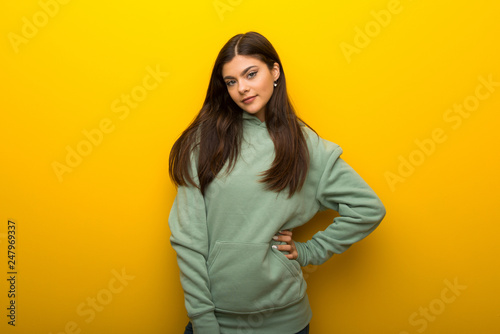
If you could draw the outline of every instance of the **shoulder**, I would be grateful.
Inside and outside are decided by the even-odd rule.
[[[306,125],[301,124],[302,131],[310,153],[311,158],[328,158],[333,155],[338,157],[343,153],[342,148],[336,143],[321,137],[314,131]]]

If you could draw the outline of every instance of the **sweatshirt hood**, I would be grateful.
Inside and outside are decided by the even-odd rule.
[[[245,111],[242,111],[242,115],[243,121],[244,123],[254,125],[268,129],[267,128],[265,121],[263,122],[260,121],[256,116],[252,115]]]

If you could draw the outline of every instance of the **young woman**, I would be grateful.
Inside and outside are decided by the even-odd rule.
[[[312,314],[306,292],[306,284],[300,266],[323,263],[335,253],[339,254],[374,230],[385,216],[385,209],[379,198],[361,177],[340,157],[342,150],[338,145],[321,138],[297,116],[288,97],[284,69],[277,53],[269,41],[258,32],[234,35],[222,48],[215,62],[204,104],[194,120],[175,143],[170,153],[169,172],[178,189],[169,217],[172,246],[176,252],[189,320],[185,333],[278,333],[283,334],[308,333]],[[315,234],[311,240],[303,243],[293,241],[291,230],[309,221],[319,210],[334,209],[340,213],[328,228]]]

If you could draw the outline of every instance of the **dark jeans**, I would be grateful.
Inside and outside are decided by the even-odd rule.
[[[186,327],[185,330],[184,334],[194,334],[191,322],[189,322]],[[305,328],[295,334],[309,334],[309,323]]]

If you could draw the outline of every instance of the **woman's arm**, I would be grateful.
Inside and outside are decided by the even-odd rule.
[[[213,302],[209,286],[209,280],[206,263],[208,256],[209,243],[207,230],[205,200],[199,189],[189,184],[186,186],[179,186],[168,220],[171,233],[170,242],[177,254],[177,260],[180,271],[180,278],[184,293],[186,309],[195,333],[219,334],[220,330],[214,311],[215,307]],[[196,168],[196,162],[192,159],[191,170],[193,174],[193,180],[198,183]]]
[[[295,242],[298,254],[297,261],[303,266],[310,264],[318,265],[326,261],[335,253],[339,254],[345,251],[354,243],[364,238],[378,226],[386,214],[385,208],[380,199],[364,180],[340,157],[342,150],[338,145],[325,141],[326,152],[328,156],[323,173],[320,178],[317,189],[316,198],[319,202],[322,209],[334,209],[341,215],[334,219],[332,224],[323,231],[318,232],[306,243]]]

